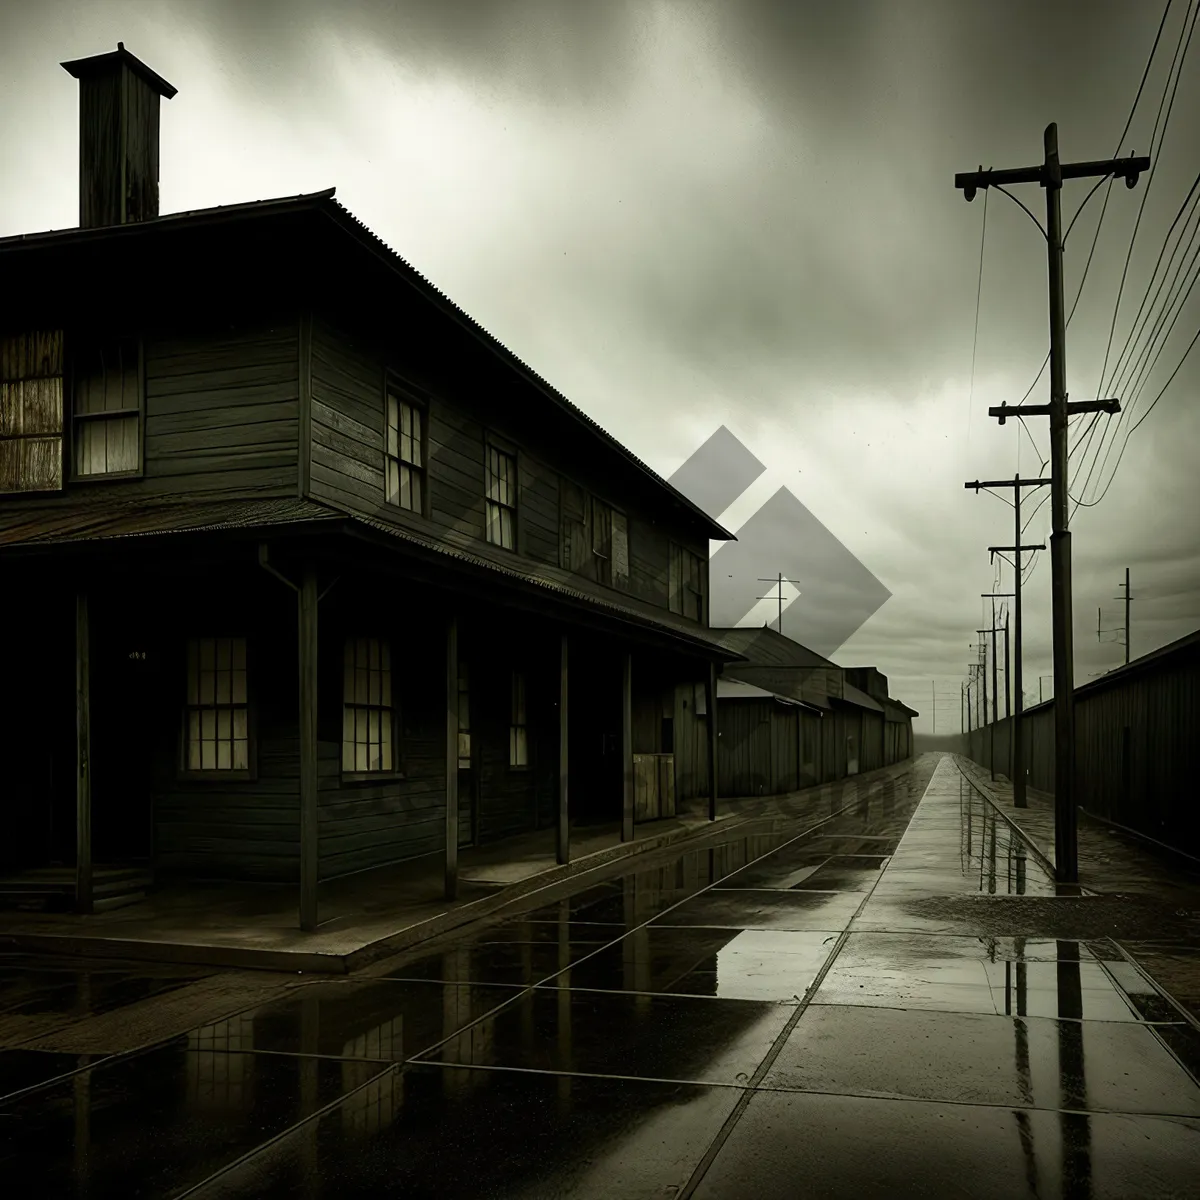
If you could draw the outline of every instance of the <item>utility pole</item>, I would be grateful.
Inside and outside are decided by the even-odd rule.
[[[995,727],[997,719],[996,689],[995,634],[1000,631],[994,626],[994,616],[992,629],[976,630],[979,635],[992,634],[993,717],[990,727],[990,749],[989,753],[991,776],[994,781],[995,776],[994,766],[995,732]],[[983,660],[981,673],[983,680],[983,689],[984,693],[983,706],[984,723],[987,721],[987,644],[985,640],[980,645]]]
[[[936,693],[935,691],[936,681],[931,681],[931,706],[933,725],[933,734],[936,735]]]
[[[1038,487],[1051,485],[1051,479],[1022,479],[1017,473],[1012,481],[975,481],[964,485],[968,488],[974,488],[977,494],[981,488],[1012,487],[1014,496],[1014,545],[1010,547],[989,547],[990,560],[996,554],[1013,553],[1015,618],[1014,688],[1016,705],[1011,737],[1014,771],[1012,780],[1014,807],[1027,808],[1026,779],[1024,765],[1023,722],[1022,718],[1024,703],[1023,691],[1022,618],[1022,551],[1045,550],[1045,544],[1021,545],[1021,511],[1022,487]]]
[[[1009,720],[1011,716],[1011,698],[1012,694],[1010,668],[1009,633],[1010,615],[1006,610],[1004,624],[1005,664],[1004,672],[1005,682],[1005,719]]]
[[[1052,487],[1051,564],[1055,702],[1055,802],[1056,880],[1063,883],[1078,883],[1076,812],[1071,567],[1069,520],[1068,416],[1083,412],[1120,412],[1120,402],[1114,399],[1069,403],[1066,391],[1061,188],[1065,179],[1124,177],[1128,189],[1135,187],[1139,174],[1150,169],[1149,157],[1062,164],[1059,158],[1057,124],[1051,122],[1044,131],[1044,162],[1028,168],[956,174],[954,187],[963,189],[965,200],[971,201],[980,187],[1021,183],[1039,183],[1046,191],[1050,338],[1050,404],[1046,405],[988,408],[1003,424],[1007,415],[1017,412],[1024,416],[1045,415],[1050,418]]]
[[[1125,665],[1129,664],[1131,655],[1130,646],[1130,602],[1132,598],[1130,592],[1130,570],[1127,566],[1125,570],[1124,594],[1125,608]]]
[[[777,584],[777,596],[756,597],[759,601],[777,598],[778,602],[778,630],[782,635],[783,585],[786,582],[796,586],[795,581],[787,580],[780,572],[777,577],[769,578],[759,577],[757,581]]]

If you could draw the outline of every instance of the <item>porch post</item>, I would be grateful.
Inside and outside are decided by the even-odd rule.
[[[318,616],[317,576],[315,566],[309,562],[304,568],[302,582],[298,595],[299,661],[300,785],[300,928],[308,933],[316,930],[318,917],[317,888],[319,861],[318,826],[317,688]]]
[[[718,726],[717,703],[717,672],[715,663],[709,663],[705,684],[706,708],[708,716],[707,751],[709,770],[709,819],[715,822],[717,815],[718,777]]]
[[[626,650],[624,658],[622,705],[622,753],[623,775],[623,802],[621,836],[621,841],[632,841],[634,834],[634,784],[632,738],[632,652]]]
[[[458,877],[458,743],[459,723],[458,700],[458,629],[456,616],[450,616],[446,628],[446,715],[446,794],[445,817],[445,898],[449,901],[456,900]]]
[[[90,914],[93,910],[92,835],[90,772],[90,624],[87,592],[81,589],[77,594],[76,613],[76,705],[77,727],[76,768],[76,908],[79,913]]]
[[[568,737],[569,733],[568,710],[568,635],[564,632],[561,637],[560,662],[559,717],[559,778],[556,835],[556,862],[560,865],[567,865],[570,860],[568,785],[569,775]]]

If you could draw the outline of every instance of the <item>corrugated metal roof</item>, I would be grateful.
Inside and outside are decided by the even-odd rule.
[[[735,536],[616,439],[489,332],[352,213],[331,196],[321,202],[321,206],[334,217],[339,225],[385,253],[394,267],[398,267],[421,291],[471,331],[510,366],[514,367],[556,404],[567,411],[649,477],[656,485],[672,494],[679,504],[701,519],[709,528],[710,536],[715,540],[736,540]]]
[[[843,682],[843,695],[840,699],[849,704],[872,711],[883,713],[883,708],[881,704],[870,696],[853,685]]]
[[[23,234],[0,239],[0,254],[38,245],[96,241],[119,237],[146,236],[147,232],[190,225],[198,227],[215,222],[280,215],[292,211],[317,210],[330,218],[335,226],[383,255],[391,267],[427,298],[485,343],[499,358],[522,375],[558,407],[583,424],[595,436],[620,455],[704,525],[711,539],[736,541],[736,537],[628,449],[505,346],[333,197],[336,189],[332,188],[319,192],[176,213],[122,225]]]
[[[589,606],[624,620],[671,635],[707,652],[720,651],[719,657],[734,662],[734,654],[711,636],[711,631],[650,605],[640,607],[634,603],[622,603],[585,592],[567,582],[567,573],[548,566],[537,565],[511,558],[501,550],[493,558],[487,549],[460,536],[460,544],[454,544],[362,514],[346,513],[351,521],[394,538],[455,559],[465,564],[496,572]]]
[[[84,509],[43,508],[0,511],[0,549],[24,546],[41,546],[161,535],[187,532],[198,533],[225,529],[267,527],[344,518],[344,514],[317,503],[293,498],[233,499],[190,502],[115,501],[108,504],[93,504]]]
[[[727,678],[718,678],[717,699],[771,699],[784,705],[802,708],[820,714],[822,710],[814,705],[750,684]]]
[[[736,627],[714,628],[712,632],[722,644],[745,656],[753,665],[768,666],[836,667],[834,663],[814,651],[768,627]]]
[[[767,690],[779,695],[785,695],[823,709],[829,709],[828,695],[837,693],[835,688],[831,693],[829,680],[826,673],[830,668],[782,667],[763,667],[737,661],[726,668],[726,675],[741,682]]]

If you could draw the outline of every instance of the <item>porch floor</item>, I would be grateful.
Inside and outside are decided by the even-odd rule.
[[[451,902],[444,899],[444,857],[439,853],[320,884],[317,931],[306,933],[298,927],[298,886],[191,881],[164,884],[137,904],[87,916],[72,913],[0,912],[0,944],[42,952],[110,956],[273,970],[344,973],[486,915],[524,895],[617,861],[711,833],[727,837],[730,830],[794,820],[819,812],[824,816],[860,800],[864,785],[873,789],[905,772],[909,760],[893,766],[832,783],[775,796],[721,800],[717,821],[708,820],[706,801],[688,801],[673,817],[636,824],[633,842],[622,843],[619,824],[577,827],[571,830],[571,863],[563,868],[555,863],[553,828],[513,837],[490,845],[460,849],[458,898]]]
[[[71,913],[0,912],[0,942],[53,952],[99,954],[272,969],[342,972],[362,965],[378,952],[392,952],[498,908],[518,896],[621,858],[746,821],[746,816],[726,813],[711,823],[705,813],[696,812],[637,825],[633,842],[621,843],[619,824],[572,829],[570,865],[561,868],[555,861],[554,830],[543,830],[459,851],[458,899],[444,899],[444,857],[439,853],[320,884],[317,931],[308,934],[298,928],[298,886],[202,881],[167,881],[137,904],[88,916]]]

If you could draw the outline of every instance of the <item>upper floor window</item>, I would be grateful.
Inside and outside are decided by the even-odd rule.
[[[704,585],[705,563],[700,556],[683,547],[672,544],[670,554],[669,605],[671,611],[696,621],[704,621]]]
[[[612,541],[613,511],[609,505],[594,497],[592,503],[592,549],[597,581],[608,586],[612,583]]]
[[[344,651],[342,770],[347,773],[391,772],[395,769],[394,742],[395,711],[393,706],[390,649],[388,642],[370,638],[347,638]]]
[[[388,502],[418,513],[424,512],[425,477],[425,455],[424,451],[425,415],[422,406],[390,390],[387,396],[386,497]]]
[[[140,469],[141,378],[139,345],[136,339],[87,339],[75,344],[72,338],[71,367],[72,371],[73,473],[80,478],[136,474]]]
[[[487,542],[509,549],[515,549],[516,493],[516,456],[489,444],[487,448],[487,480],[486,484]]]
[[[63,485],[63,334],[59,331],[29,333],[0,338],[0,493],[38,492],[60,490]]]
[[[247,684],[246,639],[202,637],[189,640],[187,650],[187,688],[184,722],[185,730],[183,768],[189,772],[217,772],[246,771],[250,770],[249,711]]]

